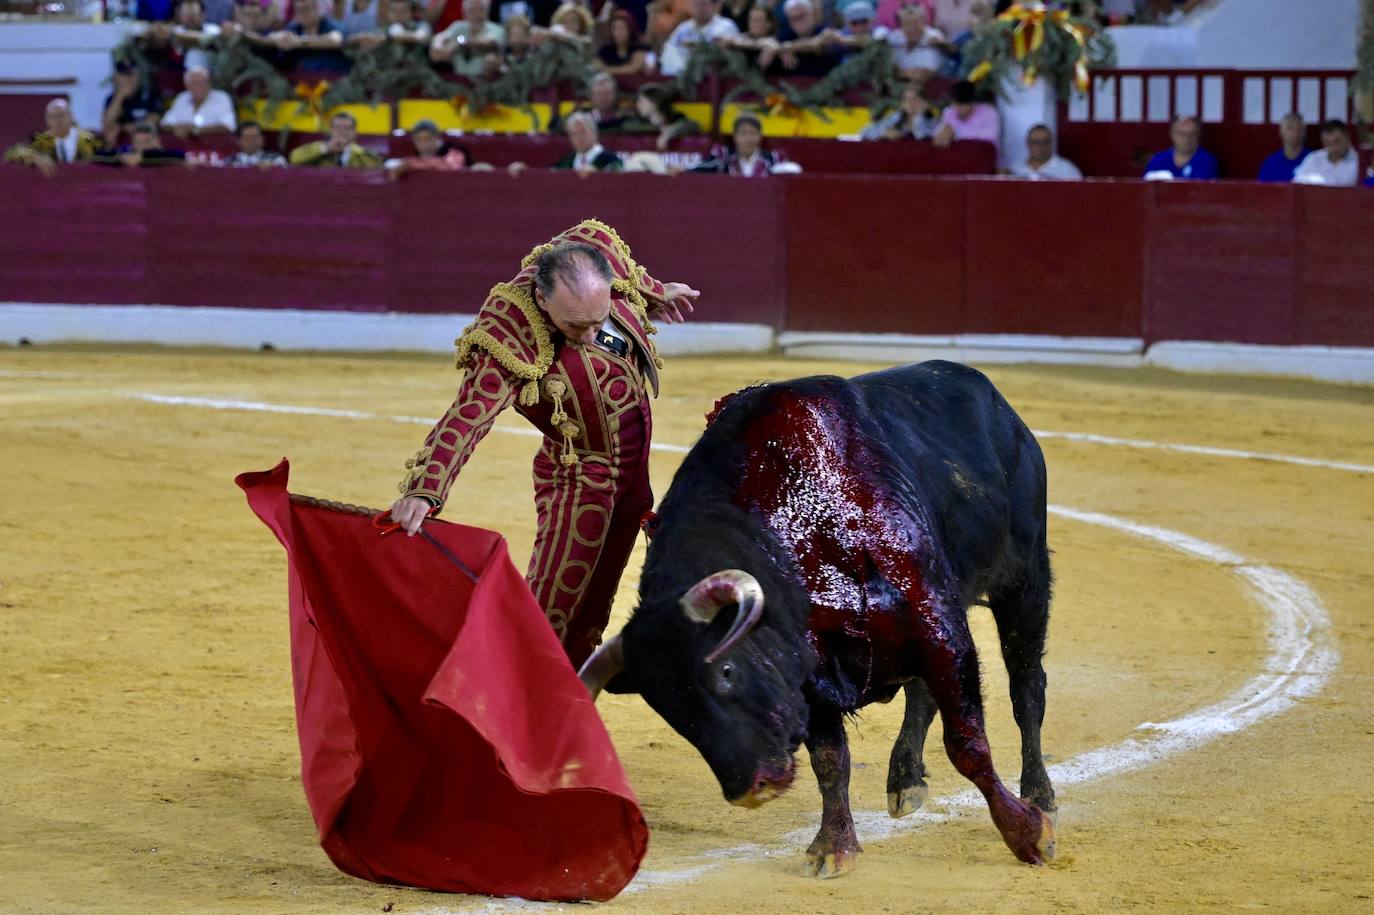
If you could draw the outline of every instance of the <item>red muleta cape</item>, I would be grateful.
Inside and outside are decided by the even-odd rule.
[[[610,900],[634,877],[647,848],[648,828],[603,724],[528,586],[509,560],[505,540],[496,532],[433,520],[423,526],[438,544],[399,533],[380,537],[369,516],[293,501],[286,489],[289,467],[285,459],[271,471],[241,474],[236,480],[256,515],[273,531],[288,553],[292,661],[303,783],[323,849],[342,871],[369,880],[447,891],[548,900]],[[456,558],[477,576],[474,583],[452,559]]]

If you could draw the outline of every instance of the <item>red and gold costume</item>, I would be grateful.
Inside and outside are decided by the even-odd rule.
[[[474,321],[457,341],[456,364],[463,375],[455,401],[426,438],[423,448],[406,465],[410,471],[397,487],[404,496],[424,496],[442,505],[458,472],[504,408],[511,405],[545,435],[533,467],[538,527],[527,580],[574,665],[578,667],[600,641],[617,586],[643,517],[652,504],[648,470],[651,424],[649,389],[657,396],[659,359],[650,336],[656,332],[648,316],[665,304],[664,287],[631,259],[630,250],[611,227],[588,219],[530,252],[514,280],[495,286]],[[566,341],[534,303],[534,280],[539,254],[562,242],[582,242],[602,252],[613,270],[611,321],[631,345],[624,358],[600,347]]]

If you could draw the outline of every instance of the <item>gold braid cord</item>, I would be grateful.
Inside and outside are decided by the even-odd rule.
[[[376,509],[293,493],[289,497],[290,501],[294,503],[339,512],[371,517],[382,514],[385,510]]]
[[[563,400],[568,392],[565,382],[559,378],[549,378],[545,384],[545,392],[553,403],[553,408],[550,418],[551,423],[563,437],[563,451],[560,459],[563,466],[572,466],[580,462],[575,450],[573,437],[579,430],[578,425],[570,420],[563,406]]]
[[[536,343],[536,356],[533,362],[524,361],[509,347],[475,324],[467,328],[461,337],[455,340],[456,349],[455,364],[459,370],[465,369],[473,349],[479,348],[487,352],[508,372],[524,383],[519,394],[519,404],[530,407],[539,401],[539,381],[549,370],[554,356],[552,343],[547,325],[527,291],[511,283],[501,283],[492,288],[489,298],[503,298],[515,304],[526,318],[533,332]]]

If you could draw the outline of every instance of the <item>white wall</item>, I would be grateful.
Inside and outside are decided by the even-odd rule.
[[[1211,7],[1198,11],[1178,26],[1120,27],[1108,30],[1117,43],[1121,68],[1153,67],[1223,67],[1253,69],[1350,69],[1354,67],[1360,0],[1219,0]]]
[[[42,22],[14,22],[0,25],[0,78],[19,79],[59,79],[73,77],[79,81],[76,86],[58,86],[6,87],[7,93],[25,92],[50,96],[69,94],[72,98],[75,118],[82,128],[99,130],[105,97],[111,90],[104,82],[111,76],[111,51],[132,24],[126,23]],[[44,128],[38,123],[29,128],[36,131]]]

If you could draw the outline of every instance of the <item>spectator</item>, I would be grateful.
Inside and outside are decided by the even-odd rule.
[[[402,45],[427,46],[432,36],[432,30],[429,23],[417,18],[416,0],[386,0],[386,21],[377,23],[373,29],[346,34],[345,44],[365,52],[373,51],[382,45],[389,42]]]
[[[1077,180],[1082,178],[1082,174],[1078,167],[1068,160],[1056,154],[1054,150],[1054,137],[1048,126],[1037,125],[1028,130],[1027,139],[1028,157],[1024,162],[1013,164],[1010,170],[1013,176],[1035,180],[1055,179],[1062,180]]]
[[[691,18],[677,26],[668,38],[664,46],[660,63],[660,71],[664,76],[675,77],[681,74],[693,47],[700,42],[714,42],[739,36],[739,30],[734,22],[718,14],[714,0],[691,0]]]
[[[357,168],[376,168],[382,164],[380,158],[356,142],[357,134],[356,121],[353,116],[344,112],[338,112],[331,118],[329,139],[305,144],[292,151],[289,160],[292,165],[307,166]]]
[[[107,98],[102,119],[102,132],[106,145],[114,145],[125,126],[145,121],[156,123],[161,116],[162,102],[157,92],[143,79],[135,66],[127,62],[122,62],[117,65],[113,76],[114,90]]]
[[[975,36],[976,30],[983,25],[992,21],[994,17],[992,3],[988,0],[971,0],[969,7],[971,22],[967,28],[959,32],[945,33],[951,36],[950,43],[950,55],[940,75],[956,79],[963,71],[962,55],[964,48]]]
[[[342,73],[349,69],[348,59],[341,53],[344,38],[340,26],[332,20],[324,18],[315,0],[299,0],[294,5],[293,19],[284,30],[277,31],[268,36],[270,43],[280,51],[279,66],[289,71],[324,72]]]
[[[595,24],[593,16],[588,8],[576,2],[564,2],[553,14],[548,32],[549,37],[557,39],[570,40],[577,44],[590,46],[593,31]]]
[[[211,88],[209,72],[201,68],[192,68],[185,72],[185,90],[177,95],[162,122],[162,127],[171,129],[180,138],[235,131],[236,119],[233,101],[225,91]]]
[[[748,31],[750,11],[762,0],[723,0],[719,11],[721,15],[735,23],[738,30],[742,33]]]
[[[234,0],[202,0],[204,21],[208,24],[222,27],[223,23],[232,19],[234,14]]]
[[[130,144],[119,148],[113,157],[103,157],[97,160],[104,164],[118,164],[127,167],[143,167],[185,164],[185,153],[180,150],[169,150],[162,147],[157,127],[149,123],[139,123],[134,126],[130,133]]]
[[[934,0],[878,0],[876,7],[876,24],[891,31],[897,29],[899,25],[899,16],[901,8],[907,5],[919,5],[924,9],[928,22],[933,19],[935,10],[934,5]]]
[[[973,8],[974,3],[978,0],[934,0],[934,8],[930,14],[930,21],[933,26],[947,36],[957,36],[971,30],[977,21]]]
[[[632,16],[623,10],[617,10],[612,14],[609,24],[607,42],[601,46],[597,53],[599,66],[605,73],[615,76],[640,75],[647,71],[647,46],[640,41],[638,29]]]
[[[260,125],[253,121],[243,121],[237,126],[238,152],[224,163],[229,167],[244,168],[253,167],[262,168],[283,167],[287,165],[286,159],[279,153],[265,149],[265,135]]]
[[[421,120],[411,128],[411,138],[416,155],[387,161],[386,166],[394,178],[411,171],[460,171],[466,169],[469,159],[462,149],[449,145],[444,139],[435,123],[429,120]]]
[[[944,35],[927,24],[926,8],[912,1],[900,8],[899,19],[899,28],[890,32],[886,39],[892,47],[895,66],[904,79],[923,82],[944,65],[948,46]]]
[[[1264,159],[1257,179],[1263,182],[1291,182],[1297,169],[1309,151],[1305,146],[1306,125],[1301,115],[1295,112],[1289,112],[1279,121],[1279,131],[1282,148]]]
[[[504,44],[504,28],[488,19],[489,9],[488,0],[463,0],[463,18],[435,35],[430,45],[429,56],[436,63],[449,62],[455,73],[473,79],[494,76],[500,66],[502,49]]]
[[[711,157],[689,170],[693,172],[723,174],[749,178],[765,177],[774,173],[776,168],[785,162],[783,157],[762,148],[762,129],[760,120],[750,115],[741,115],[735,121],[732,132],[734,151],[719,147],[713,148]],[[793,166],[785,171],[794,172],[800,171]]]
[[[920,85],[916,83],[907,83],[904,88],[900,107],[866,126],[859,136],[864,140],[897,139],[911,138],[922,140],[932,139],[939,125],[939,115],[924,96]]]
[[[937,147],[946,148],[956,141],[977,140],[990,142],[996,147],[1000,147],[1000,119],[994,105],[978,101],[974,85],[965,79],[952,85],[950,92],[952,104],[946,108],[932,140]]]
[[[356,36],[379,31],[379,0],[332,0],[333,15],[347,43]]]
[[[209,71],[211,61],[207,46],[222,33],[219,25],[207,24],[203,0],[182,0],[176,5],[175,22],[170,33],[174,56],[179,57],[183,70],[200,68]]]
[[[1163,177],[1166,172],[1169,177],[1196,180],[1216,179],[1219,175],[1219,166],[1215,157],[1209,152],[1200,148],[1201,124],[1197,117],[1188,115],[1177,115],[1170,124],[1170,135],[1172,147],[1157,154],[1150,160],[1146,168],[1145,177]]]
[[[572,150],[558,161],[553,167],[560,170],[570,169],[580,174],[587,174],[594,171],[621,171],[624,164],[618,155],[605,149],[600,143],[596,121],[586,112],[577,112],[568,117],[565,128]]]
[[[762,50],[758,60],[759,66],[767,70],[776,60],[783,71],[790,75],[808,77],[822,77],[832,69],[836,61],[830,36],[821,30],[821,23],[812,0],[785,0],[784,13],[794,38]]]
[[[271,43],[268,38],[272,31],[268,0],[235,0],[233,20],[221,24],[221,35],[224,41],[229,42],[243,40],[258,48],[271,48]]]
[[[95,135],[76,126],[67,99],[57,98],[50,101],[45,108],[46,131],[34,133],[28,142],[14,145],[7,150],[4,156],[4,162],[35,166],[49,176],[58,164],[91,161],[101,152],[102,146]]]
[[[660,151],[666,150],[674,140],[699,131],[700,126],[673,107],[676,96],[672,88],[667,84],[643,86],[635,99],[635,118],[626,120],[621,126],[622,131],[628,133],[657,133],[656,148]]]
[[[1296,171],[1293,179],[1294,183],[1336,186],[1356,186],[1359,182],[1359,167],[1358,154],[1352,146],[1347,125],[1343,121],[1333,119],[1321,124],[1322,149],[1311,152],[1304,158]]]
[[[748,11],[745,33],[730,38],[722,39],[722,43],[739,50],[756,62],[758,57],[764,50],[777,47],[775,16],[770,6],[763,2],[756,2]]]
[[[387,0],[387,22],[385,33],[389,41],[420,46],[427,46],[432,36],[432,28],[429,23],[418,17],[418,0]]]
[[[644,32],[647,41],[651,47],[661,52],[674,30],[681,24],[691,18],[694,0],[653,0],[645,5],[646,24]],[[634,14],[635,8],[626,7]]]
[[[827,30],[827,39],[831,46],[845,49],[849,53],[860,49],[874,41],[886,41],[889,29],[875,25],[875,8],[869,0],[855,0],[843,8],[844,26],[842,30]]]
[[[505,40],[502,56],[502,68],[509,68],[517,65],[526,59],[532,46],[532,27],[529,19],[524,14],[513,14],[504,22]]]
[[[630,116],[629,106],[622,102],[615,77],[605,72],[595,75],[590,83],[588,104],[582,109],[591,115],[598,126],[598,130],[603,132],[617,130],[623,126]]]
[[[1363,182],[1363,186],[1369,188],[1374,188],[1374,164],[1372,164],[1367,170],[1366,175]]]

